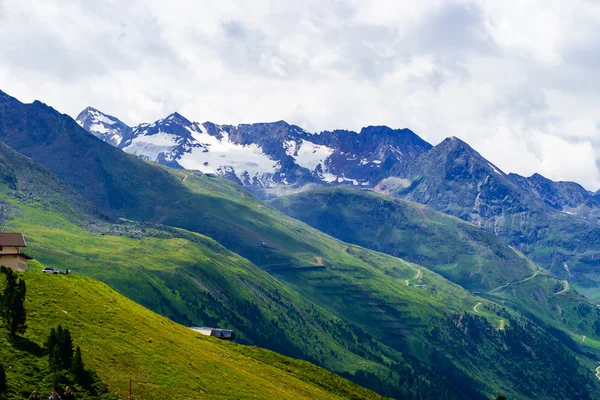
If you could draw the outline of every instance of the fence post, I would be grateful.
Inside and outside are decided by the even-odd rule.
[[[129,383],[129,400],[132,400],[132,381],[130,378]]]

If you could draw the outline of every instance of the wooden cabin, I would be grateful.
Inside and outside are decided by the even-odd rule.
[[[19,272],[25,272],[27,269],[27,262],[32,258],[21,252],[21,248],[26,247],[26,243],[22,233],[0,233],[0,264],[13,270]]]

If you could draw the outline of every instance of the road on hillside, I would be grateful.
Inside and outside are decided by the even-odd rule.
[[[498,291],[507,287],[510,285],[517,283],[521,283],[525,282],[534,278],[544,270],[540,268],[531,276],[522,280],[509,282],[505,284],[490,291],[491,292],[493,292]]]
[[[479,310],[478,312],[477,307],[481,305],[482,303],[483,302],[478,302],[473,308],[474,312],[478,314],[479,314]]]

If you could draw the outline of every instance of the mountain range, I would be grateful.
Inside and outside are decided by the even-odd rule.
[[[189,169],[222,176],[241,184],[260,197],[270,197],[280,188],[298,188],[308,184],[320,184],[347,185],[359,187],[373,187],[395,166],[413,159],[430,148],[429,144],[407,129],[394,130],[384,126],[372,126],[364,128],[359,133],[345,130],[326,131],[316,134],[310,133],[300,127],[283,122],[231,125],[219,125],[209,122],[199,123],[190,121],[178,113],[174,113],[151,124],[144,123],[131,128],[116,118],[89,107],[79,114],[76,119],[81,126],[101,139],[127,152],[170,167]]]
[[[414,202],[394,199],[373,191],[399,191],[398,181],[419,182],[405,170],[435,151],[411,132],[370,127],[359,133],[340,131],[315,135],[284,123],[244,125],[220,130],[220,143],[240,152],[259,149],[265,155],[284,149],[272,128],[278,124],[281,137],[311,138],[311,145],[332,148],[351,137],[347,149],[361,150],[362,134],[388,137],[380,143],[369,143],[375,167],[353,163],[361,171],[377,171],[358,184],[328,183],[311,173],[308,184],[334,186],[264,202],[236,182],[180,165],[162,165],[123,151],[86,131],[71,118],[38,101],[27,105],[0,91],[0,181],[3,225],[27,235],[29,252],[39,262],[98,279],[134,301],[183,325],[227,326],[239,333],[239,343],[255,345],[308,361],[387,396],[397,398],[450,399],[483,399],[502,394],[519,399],[575,398],[590,399],[600,396],[600,384],[594,375],[600,352],[600,310],[576,289],[479,226]],[[174,113],[160,123],[173,131],[186,124],[189,137],[181,131],[182,141],[210,152],[211,146],[197,141],[199,126]],[[107,135],[125,149],[146,136],[123,125],[119,137]],[[169,384],[170,368],[145,372],[154,381]],[[99,358],[95,365],[103,381],[111,382],[110,371]],[[300,180],[295,185],[278,182],[276,186],[293,190],[308,185]],[[396,154],[388,166],[376,152]],[[106,318],[118,330],[125,330],[108,311]],[[265,141],[241,142],[253,133]],[[194,366],[177,365],[187,374],[193,374]],[[104,119],[117,126],[117,118],[104,115]],[[150,136],[167,136],[162,127]],[[420,148],[420,154],[406,150],[413,145]],[[265,150],[271,140],[278,149]],[[209,394],[219,394],[212,385]],[[560,213],[574,219],[584,217]],[[401,147],[402,136],[409,145]],[[353,397],[347,391],[339,397]]]
[[[301,128],[284,122],[233,125],[218,125],[208,122],[201,124],[193,123],[176,113],[151,124],[141,124],[131,129],[116,118],[89,107],[77,116],[78,123],[94,135],[128,152],[171,167],[184,168],[222,176],[244,186],[260,198],[270,198],[321,186],[343,186],[377,191],[395,197],[416,201],[484,228],[524,253],[557,276],[570,280],[592,299],[600,298],[600,277],[592,272],[600,263],[600,195],[586,190],[575,182],[554,182],[538,174],[528,177],[505,173],[460,139],[452,136],[434,147],[408,129],[395,130],[384,126],[369,126],[358,132],[339,130],[311,133]]]

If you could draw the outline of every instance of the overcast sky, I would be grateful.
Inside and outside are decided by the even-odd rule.
[[[503,170],[529,176],[536,171],[555,180],[575,180],[591,190],[600,189],[600,34],[600,3],[593,1],[410,1],[406,0],[230,1],[142,1],[0,0],[0,89],[28,103],[36,98],[74,117],[89,104],[130,124],[154,121],[176,110],[193,121],[224,123],[261,122],[285,119],[312,132],[340,128],[356,130],[368,125],[386,125],[396,128],[408,127],[434,145],[450,135],[460,137]]]

